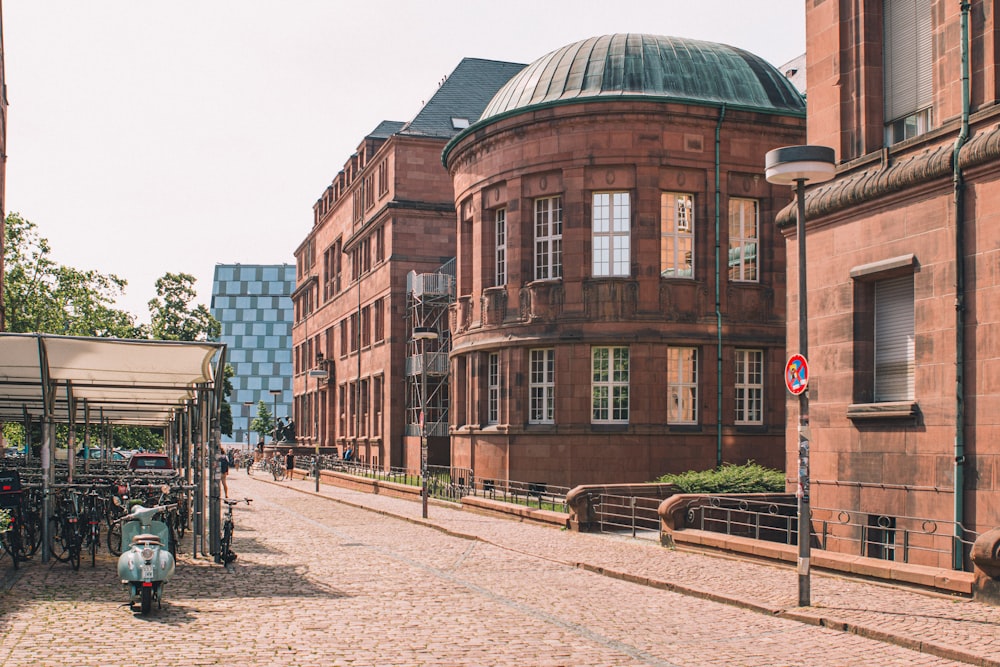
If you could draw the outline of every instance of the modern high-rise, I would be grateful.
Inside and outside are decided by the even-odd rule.
[[[291,348],[292,306],[291,297],[295,284],[295,266],[290,264],[263,265],[257,264],[217,264],[214,273],[211,313],[222,325],[220,341],[227,344],[227,363],[233,367],[235,374],[231,381],[234,389],[229,398],[233,416],[233,438],[222,437],[224,442],[248,443],[248,426],[256,415],[258,401],[264,401],[276,418],[290,418],[292,369]],[[255,443],[259,434],[253,434]]]

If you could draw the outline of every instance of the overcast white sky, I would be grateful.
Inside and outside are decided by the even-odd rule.
[[[804,52],[804,0],[627,0],[623,2],[572,0],[437,1],[423,0],[8,0],[3,3],[4,47],[9,105],[7,207],[37,224],[59,263],[120,275],[130,283],[120,306],[148,322],[147,301],[154,296],[154,281],[168,271],[194,274],[201,304],[209,305],[215,263],[293,263],[293,251],[311,228],[313,204],[363,138],[383,119],[408,121],[464,56],[527,63],[564,45],[590,36],[618,32],[641,32],[704,39],[742,47],[779,66]]]

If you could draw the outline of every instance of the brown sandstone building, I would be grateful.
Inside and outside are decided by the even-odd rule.
[[[968,548],[950,537],[971,541],[976,533],[1000,525],[1000,136],[1000,49],[996,2],[866,0],[858,3],[807,2],[808,141],[835,149],[839,168],[836,179],[808,190],[807,209],[812,502],[814,508],[832,508],[828,547],[855,550],[860,539],[863,555],[961,568]],[[797,303],[794,213],[789,208],[778,219],[788,240],[790,304]],[[786,434],[788,470],[796,470],[796,432],[790,428]],[[789,350],[796,347],[797,324],[793,316],[788,327]],[[798,415],[793,400],[788,415]]]
[[[407,437],[407,422],[415,419],[405,380],[412,325],[408,306],[407,273],[436,275],[440,266],[455,256],[455,216],[451,180],[440,161],[441,150],[449,139],[478,117],[495,92],[524,65],[469,58],[462,61],[411,122],[384,121],[365,138],[314,206],[313,228],[296,251],[297,286],[294,293],[293,360],[294,412],[299,445],[353,453],[355,459],[374,466],[419,467],[419,437]],[[434,454],[438,461],[447,463],[447,437],[435,439]],[[435,384],[444,384],[438,375]]]
[[[451,310],[450,395],[451,465],[474,469],[477,478],[573,485],[582,483],[648,481],[661,474],[752,460],[781,468],[785,425],[785,247],[773,217],[792,197],[787,188],[770,186],[764,178],[764,154],[777,146],[804,143],[803,98],[776,68],[748,52],[720,44],[654,35],[620,34],[592,38],[563,47],[532,63],[497,92],[479,119],[447,144],[443,159],[453,179],[457,226],[457,299]]]

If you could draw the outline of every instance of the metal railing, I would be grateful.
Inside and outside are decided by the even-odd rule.
[[[631,537],[637,537],[640,532],[648,534],[654,532],[659,536],[660,528],[660,521],[658,513],[658,509],[662,499],[655,497],[648,497],[600,494],[592,499],[594,513],[598,520],[600,532],[616,533],[631,532]]]
[[[953,548],[959,543],[966,561],[978,534],[951,521],[918,517],[860,512],[852,510],[812,506],[810,514],[812,539],[815,547],[819,549],[905,563],[916,562],[951,568]],[[692,528],[790,545],[798,544],[797,504],[791,495],[788,501],[758,500],[733,496],[707,496],[689,501],[685,514],[685,524]]]
[[[541,509],[559,512],[568,512],[566,501],[566,496],[570,489],[566,487],[551,485],[544,482],[525,482],[474,478],[474,482],[470,489],[470,495]]]

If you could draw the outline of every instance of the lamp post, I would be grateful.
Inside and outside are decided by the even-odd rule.
[[[277,444],[278,427],[277,414],[277,404],[278,396],[282,394],[282,390],[278,389],[272,389],[268,391],[273,396],[273,418],[274,422],[273,426],[272,443],[276,448]]]
[[[805,186],[807,182],[820,183],[832,179],[835,174],[835,151],[829,147],[802,145],[779,148],[769,151],[765,158],[766,180],[771,183],[785,185],[794,185],[797,207],[798,281],[798,321],[799,354],[808,361],[808,322],[806,269]],[[809,487],[809,457],[810,441],[808,385],[799,392],[798,457],[798,485],[797,489],[798,509],[798,575],[799,606],[810,606],[810,543],[811,531]]]
[[[420,416],[421,460],[421,475],[422,487],[421,491],[422,505],[422,517],[426,519],[428,515],[428,452],[426,415],[427,409],[427,372],[426,341],[437,340],[438,334],[433,327],[413,327],[413,340],[419,341],[421,362],[421,385],[420,397],[421,405]]]
[[[319,381],[328,378],[329,373],[326,369],[321,367],[312,369],[308,372],[306,380],[306,400],[310,400],[310,405],[313,415],[313,437],[315,438],[314,457],[315,491],[319,493],[319,458],[320,448],[318,404],[313,405],[308,394],[308,377],[313,377],[317,379],[317,391]],[[321,352],[316,354],[316,362],[318,366],[324,364],[324,357]]]
[[[251,417],[252,413],[251,409],[253,405],[253,401],[246,401],[242,403],[247,410],[247,420],[246,433],[248,453],[252,450],[251,440],[250,436],[251,428]]]

